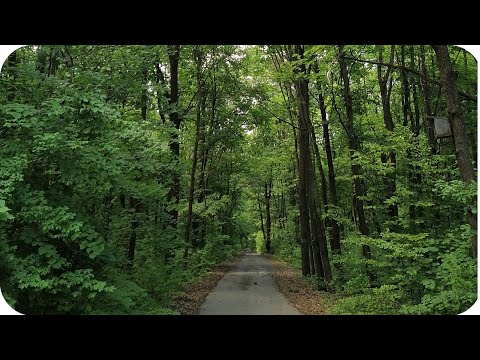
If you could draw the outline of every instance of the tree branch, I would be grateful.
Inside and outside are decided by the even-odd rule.
[[[385,63],[377,61],[359,59],[354,57],[344,56],[345,59],[348,59],[353,61],[367,63],[377,65],[387,66],[393,68],[406,71],[411,73],[421,78],[439,86],[443,86],[439,80],[432,79],[423,75],[419,72],[413,69],[400,65]],[[469,94],[462,91],[458,90],[458,94],[469,100],[475,102],[477,101],[477,97]]]
[[[345,124],[342,120],[341,114],[338,108],[337,107],[335,99],[335,95],[333,92],[333,88],[332,91],[332,104],[334,108],[338,115],[339,119],[340,122],[342,126],[346,132],[348,138],[349,138],[350,140],[351,136]]]

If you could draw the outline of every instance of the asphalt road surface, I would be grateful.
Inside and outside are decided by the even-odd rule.
[[[254,254],[248,253],[243,255],[239,263],[219,281],[216,287],[208,296],[199,311],[199,315],[301,315],[276,288],[273,276],[273,267],[267,258]]]

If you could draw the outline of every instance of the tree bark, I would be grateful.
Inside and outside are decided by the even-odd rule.
[[[132,196],[129,199],[129,205],[132,216],[129,242],[128,247],[128,253],[127,257],[129,262],[130,269],[133,265],[133,263],[135,252],[137,236],[137,229],[139,225],[139,220],[138,215],[140,208],[141,204],[140,200]],[[144,121],[146,120],[147,108],[147,80],[148,74],[146,66],[143,66],[142,71],[142,79],[141,86],[142,84],[140,99],[141,120]]]
[[[339,45],[339,59],[342,81],[343,79],[343,93],[347,116],[347,122],[346,127],[349,144],[351,163],[351,169],[354,180],[355,200],[355,206],[358,218],[359,225],[359,229],[362,235],[369,236],[369,229],[367,225],[363,203],[363,198],[365,194],[360,178],[361,174],[361,168],[356,162],[356,154],[359,150],[359,143],[357,135],[355,134],[353,122],[353,104],[350,89],[350,84],[347,66],[342,45]],[[371,257],[371,251],[369,245],[362,245],[362,251],[365,258],[370,259]]]
[[[147,80],[148,74],[146,66],[144,66],[142,70],[142,81],[141,102],[141,116],[143,121],[146,121],[147,115]]]
[[[328,169],[330,197],[332,205],[336,208],[338,205],[338,201],[336,187],[336,182],[330,138],[328,122],[321,84],[317,81],[318,99],[318,103],[320,108],[322,120],[323,134]],[[330,216],[330,221],[332,228],[332,239],[331,243],[332,253],[341,254],[340,231],[338,221]]]
[[[264,240],[266,243],[266,235],[264,223],[263,217],[263,213],[261,205],[260,196],[258,192],[257,194],[257,200],[259,213],[261,225],[261,228]]]
[[[300,73],[301,77],[297,78],[294,82],[298,100],[299,156],[299,180],[300,208],[305,207],[302,219],[302,210],[301,213],[301,227],[304,228],[303,235],[310,229],[313,236],[311,242],[316,273],[317,276],[324,279],[328,286],[331,280],[331,273],[324,227],[319,212],[320,208],[316,202],[315,194],[315,174],[313,170],[313,161],[310,149],[310,129],[312,127],[309,114],[309,104],[308,81],[305,64],[301,63],[296,70],[296,74]],[[296,45],[295,49],[300,59],[304,59],[304,50],[302,45]],[[305,242],[302,235],[302,244]],[[306,239],[310,241],[310,236]]]
[[[314,155],[317,165],[319,169],[321,193],[324,210],[328,213],[328,199],[327,190],[326,179],[322,164],[319,150],[314,129],[312,124],[310,124],[310,132],[312,140]],[[329,227],[329,219],[327,216],[325,219],[325,228]]]
[[[265,197],[266,219],[266,249],[267,253],[271,254],[271,221],[270,202],[272,194],[272,181],[270,177],[270,180],[264,184],[265,192]]]
[[[432,45],[436,55],[448,112],[448,118],[451,124],[453,134],[456,157],[461,179],[468,184],[469,183],[476,181],[475,172],[472,163],[472,159],[469,150],[462,111],[459,99],[455,75],[449,55],[448,49],[446,45]],[[467,204],[467,215],[471,228],[474,233],[471,237],[472,255],[477,258],[477,220],[476,215],[472,213],[471,208],[472,204]]]
[[[436,140],[434,134],[434,127],[432,115],[433,115],[431,107],[430,89],[429,82],[429,77],[428,72],[426,66],[425,51],[425,47],[422,45],[420,45],[420,58],[422,75],[423,75],[421,83],[423,92],[425,112],[426,117],[425,120],[425,125],[427,136],[429,142],[431,154],[434,155],[437,153],[437,147]]]
[[[377,71],[382,103],[384,123],[387,130],[393,132],[395,126],[392,118],[390,101],[393,81],[391,74],[392,67],[388,67],[385,75],[383,75],[381,62],[382,64],[383,62],[382,54],[383,50],[382,48],[379,53],[379,65],[377,65]],[[395,174],[396,162],[396,153],[392,149],[389,153],[390,164],[389,165],[393,167],[393,174],[388,176],[386,183],[386,200],[390,199],[394,194],[396,190],[396,178]],[[395,203],[388,206],[388,215],[394,222],[398,217],[398,207]],[[393,64],[394,58],[394,46],[392,44],[390,56],[390,64]],[[386,156],[382,156],[382,162],[387,165],[388,163]],[[391,230],[395,227],[390,226]],[[405,100],[407,103],[408,99]]]
[[[298,181],[299,203],[300,225],[300,238],[302,262],[302,275],[307,276],[311,273],[309,257],[310,249],[310,239],[311,235],[310,231],[309,210],[307,195],[308,193],[307,185],[308,177],[308,168],[310,160],[309,153],[309,131],[307,123],[304,120],[304,104],[299,103],[298,126]],[[295,80],[295,87],[299,101],[301,98],[301,93],[303,92],[301,80]],[[303,48],[297,45],[295,48],[298,53],[303,53]]]
[[[175,206],[169,213],[169,223],[172,228],[176,230],[177,228],[178,216],[178,209],[180,193],[179,155],[180,151],[179,138],[179,133],[181,121],[178,111],[179,90],[178,87],[178,67],[179,61],[180,45],[174,45],[168,47],[169,53],[170,79],[170,95],[169,104],[171,107],[169,117],[170,122],[173,127],[170,138],[169,148],[173,157],[174,167],[172,174],[172,183],[167,198],[170,202],[174,202]]]
[[[165,124],[166,120],[164,112],[164,110],[162,107],[162,100],[161,102],[162,96],[162,92],[166,92],[167,91],[163,88],[161,92],[159,88],[157,88],[157,104],[159,115],[162,121],[162,124]],[[165,88],[166,87],[165,78],[163,73],[160,67],[160,63],[156,61],[155,65],[156,71],[156,82],[157,86],[161,86]],[[165,93],[165,97],[169,100],[170,96],[168,93]]]
[[[410,96],[410,86],[407,72],[404,70],[405,66],[405,45],[401,45],[401,57],[400,61],[402,66],[402,68],[400,72],[401,76],[402,92],[402,101],[403,123],[404,127],[408,126],[410,120],[412,128],[413,130],[414,124],[414,119],[413,114],[411,109]]]
[[[414,118],[412,114],[411,125],[411,130],[413,134],[413,140],[415,145],[414,150],[415,148],[414,158],[415,164],[411,166],[411,170],[410,179],[414,192],[419,193],[421,189],[422,178],[421,169],[418,163],[421,156],[420,152],[418,135],[420,131],[420,111],[418,102],[417,87],[416,81],[412,80],[412,93],[414,109]],[[409,209],[409,215],[411,223],[411,227],[412,231],[416,231],[416,226],[415,222],[417,218],[421,218],[422,213],[421,208],[417,208],[414,204],[410,204]],[[415,60],[414,47],[410,45],[410,67],[415,69]],[[412,157],[411,153],[406,156]]]
[[[136,245],[137,235],[137,230],[139,223],[138,215],[140,207],[140,201],[134,197],[130,197],[129,202],[129,206],[132,212],[133,220],[132,218],[131,225],[129,242],[128,251],[128,257],[127,255],[130,269],[133,265]]]
[[[196,64],[197,76],[197,93],[196,118],[195,139],[193,152],[192,165],[190,177],[190,182],[188,202],[188,208],[185,229],[185,234],[184,238],[185,242],[185,258],[188,254],[188,246],[192,246],[193,249],[196,246],[194,237],[190,237],[192,221],[193,207],[195,184],[195,175],[198,159],[198,150],[200,135],[202,104],[203,90],[202,81],[201,83],[202,56],[203,56],[199,47],[195,47],[194,52],[194,56]]]

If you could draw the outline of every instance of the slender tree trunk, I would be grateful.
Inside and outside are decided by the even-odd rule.
[[[413,135],[414,147],[414,154],[407,154],[408,157],[412,159],[410,178],[412,188],[417,195],[421,190],[422,179],[420,166],[417,164],[421,156],[420,152],[418,135],[420,130],[420,111],[418,102],[417,87],[416,81],[412,80],[412,94],[414,109],[414,116],[410,113],[411,119],[410,124]],[[415,222],[417,218],[421,218],[421,208],[417,208],[414,204],[410,204],[409,209],[409,214],[412,231],[416,231],[417,226],[416,226]],[[415,60],[414,47],[410,45],[410,67],[415,69]],[[402,55],[402,65],[405,65]]]
[[[344,56],[343,47],[341,44],[339,47],[339,60],[341,72],[341,76],[343,81],[343,93],[347,116],[347,135],[349,139],[349,143],[351,162],[351,170],[354,178],[355,202],[355,206],[358,218],[359,228],[362,235],[369,236],[369,229],[367,225],[363,203],[363,198],[365,194],[360,178],[361,174],[361,168],[356,162],[356,153],[359,149],[359,144],[357,135],[355,134],[353,122],[353,107],[352,98],[350,90],[350,84],[347,66]],[[371,251],[369,245],[363,245],[362,250],[364,257],[368,259],[371,258]]]
[[[185,258],[188,254],[188,247],[189,245],[195,248],[195,238],[190,236],[192,221],[193,207],[195,184],[195,174],[197,166],[198,156],[198,150],[200,135],[202,103],[203,92],[201,79],[202,59],[202,54],[199,48],[197,46],[194,50],[195,56],[194,54],[197,70],[197,93],[196,116],[196,123],[195,138],[192,162],[190,181],[188,204],[188,209],[185,227]]]
[[[266,244],[266,235],[264,223],[263,217],[263,213],[261,204],[260,197],[259,193],[257,193],[257,200],[259,213],[261,225],[261,228],[263,236],[265,242]]]
[[[322,120],[323,134],[328,169],[330,197],[332,205],[336,208],[338,205],[338,201],[336,189],[336,182],[330,138],[328,122],[321,84],[317,81],[318,99],[318,103],[320,108]],[[331,243],[332,253],[341,254],[340,235],[340,231],[338,221],[330,216],[330,221],[332,228],[332,238]]]
[[[449,55],[448,49],[446,45],[432,45],[436,55],[448,112],[448,118],[451,123],[454,141],[456,157],[460,173],[460,177],[464,182],[469,183],[476,181],[475,171],[472,164],[472,159],[469,151],[463,116],[457,88],[456,79]],[[474,233],[471,237],[472,255],[477,258],[477,220],[476,215],[472,213],[471,206],[474,204],[467,204],[467,215],[471,228]]]
[[[136,245],[137,235],[137,229],[139,225],[139,212],[141,204],[139,199],[132,196],[129,199],[129,205],[132,216],[129,242],[128,249],[128,256],[129,266],[132,267],[134,258]],[[142,69],[142,86],[140,99],[141,117],[142,121],[146,121],[147,111],[147,83],[148,73],[145,65]]]
[[[411,109],[410,98],[410,86],[407,72],[404,70],[405,66],[405,46],[401,44],[401,54],[400,63],[402,67],[400,72],[401,76],[402,98],[403,126],[405,127],[409,127],[409,118],[410,120],[410,126],[413,132],[415,125],[415,120]],[[408,160],[408,179],[411,184],[412,190],[414,187],[414,170],[415,170],[412,157],[412,151],[409,149],[407,149],[406,156]],[[415,215],[415,207],[412,203],[409,206],[409,211],[410,225],[412,230],[414,229]]]
[[[206,209],[206,180],[205,173],[208,156],[208,150],[206,146],[205,124],[207,117],[206,110],[207,94],[206,87],[203,91],[201,110],[203,121],[200,121],[198,151],[202,155],[196,157],[200,162],[200,174],[197,185],[199,192],[197,199],[197,203],[203,203]],[[204,238],[206,228],[205,223],[205,219],[197,216],[192,218],[192,230],[193,236],[197,236],[196,246],[201,248],[205,245]]]
[[[162,124],[165,124],[166,120],[165,115],[165,111],[162,107],[162,92],[164,92],[167,99],[171,98],[170,97],[165,88],[166,88],[165,78],[163,73],[161,70],[159,61],[155,63],[156,73],[156,83],[158,88],[157,89],[157,104],[159,115],[162,121]],[[160,90],[159,86],[162,86],[162,89]]]
[[[404,128],[409,125],[409,118],[413,130],[414,124],[414,119],[411,107],[410,98],[410,87],[408,75],[405,70],[405,46],[401,44],[401,57],[400,62],[402,66],[401,72],[402,96],[402,101],[403,123]]]
[[[424,100],[425,114],[426,115],[425,122],[426,131],[432,155],[435,155],[437,152],[437,147],[436,140],[434,134],[434,125],[432,117],[433,113],[431,107],[430,87],[429,82],[429,75],[426,67],[425,50],[424,45],[420,45],[420,53],[421,69],[423,77],[421,81],[423,93]]]
[[[109,194],[104,197],[103,205],[105,209],[104,217],[103,221],[104,239],[105,243],[109,242],[108,241],[109,235],[109,231],[111,220],[112,211],[113,205],[113,200],[112,191],[110,190]]]
[[[388,131],[392,132],[395,126],[392,118],[390,102],[393,80],[391,76],[391,71],[392,67],[388,67],[385,75],[382,74],[382,65],[377,65],[378,80],[380,88],[383,112],[385,126]],[[396,178],[395,174],[396,162],[396,154],[392,149],[389,153],[390,164],[393,168],[393,174],[388,177],[387,181],[387,193],[386,198],[389,199],[393,196],[396,190]],[[395,203],[388,206],[388,213],[390,218],[394,221],[398,218],[398,207]],[[390,64],[393,64],[394,58],[394,47],[392,44],[390,58]],[[379,53],[379,63],[383,63],[382,53],[383,49],[381,49]],[[382,156],[382,163],[388,164],[386,156]],[[404,105],[405,116],[408,116],[407,110]],[[404,102],[408,102],[407,98]],[[390,228],[393,229],[392,225]]]
[[[148,74],[146,66],[144,66],[142,70],[142,81],[141,102],[141,116],[143,121],[146,121],[147,115],[147,80]]]
[[[328,255],[327,241],[324,226],[321,220],[321,209],[320,204],[317,203],[317,197],[310,195],[308,197],[310,214],[312,237],[312,245],[315,263],[316,273],[317,276],[324,279],[328,287],[331,280],[332,279],[330,263]],[[311,165],[308,170],[308,182],[309,194],[312,194],[312,190],[315,188],[316,178],[313,166],[313,159],[311,159]]]
[[[179,138],[179,134],[181,119],[177,110],[179,97],[178,80],[178,67],[179,61],[180,45],[174,45],[168,47],[169,54],[170,76],[170,95],[169,104],[175,109],[170,111],[169,118],[173,127],[170,138],[170,143],[169,145],[172,156],[173,154],[174,168],[172,175],[172,184],[166,199],[175,203],[175,207],[169,212],[169,223],[172,228],[176,230],[177,229],[178,215],[178,209],[180,193],[179,155],[180,151]]]
[[[417,86],[417,82],[415,79],[412,83],[412,90],[413,98],[414,110],[415,118],[414,129],[414,133],[417,137],[419,135],[420,127],[420,110],[418,102]],[[410,45],[410,63],[412,68],[415,68],[415,60],[414,47]]]
[[[202,153],[200,181],[201,185],[201,191],[199,197],[199,202],[204,202],[204,208],[207,209],[207,185],[208,181],[207,170],[207,165],[209,157],[209,149],[206,142],[207,136],[206,124],[202,123],[201,125],[202,143]],[[217,87],[217,83],[216,79],[217,69],[216,53],[214,48],[212,53],[213,61],[211,94],[211,104],[210,125],[214,124],[216,115]],[[203,218],[200,224],[201,228],[200,235],[202,247],[205,243],[207,234],[207,222],[205,218]],[[203,109],[206,109],[207,94],[205,94],[203,101]],[[205,110],[205,119],[207,119],[206,112]]]
[[[316,187],[317,182],[313,159],[311,159],[311,165],[308,170],[308,180],[309,196],[308,196],[312,237],[312,248],[314,256],[316,272],[316,275],[321,278],[325,278],[327,284],[330,282],[331,278],[330,262],[328,256],[327,241],[324,224],[321,220],[321,205],[316,196],[312,196],[312,192]],[[324,204],[328,203],[326,196],[326,191],[325,178],[323,175],[322,191]],[[314,146],[316,153],[317,161],[320,167],[320,174],[323,174],[318,147]],[[313,131],[311,131],[311,141],[315,143],[315,135]],[[310,130],[314,130],[311,122],[309,125]]]
[[[133,218],[131,222],[131,229],[129,241],[128,252],[128,258],[130,269],[133,265],[136,245],[137,235],[137,230],[139,223],[138,215],[140,208],[140,201],[134,197],[130,197],[129,204],[132,214]]]
[[[269,182],[266,182],[264,186],[265,188],[265,196],[266,218],[266,247],[267,253],[271,253],[271,221],[270,202],[272,194],[272,181],[270,178]]]
[[[317,165],[319,169],[320,178],[321,182],[320,181],[321,193],[322,199],[325,212],[328,212],[328,201],[327,188],[326,179],[323,168],[322,164],[319,150],[314,129],[312,124],[310,127],[310,131],[313,145],[313,149]],[[329,227],[329,219],[327,216],[325,219],[325,228]]]
[[[312,245],[312,241],[310,241],[309,244],[309,262],[311,273],[310,275],[317,275],[318,273],[318,277],[322,278],[323,276],[323,271],[321,270],[317,272],[318,267],[321,266],[321,262],[315,263],[314,251],[315,251]],[[318,261],[318,256],[316,258]]]

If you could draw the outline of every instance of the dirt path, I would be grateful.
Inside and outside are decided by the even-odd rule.
[[[267,258],[254,254],[248,253],[243,256],[238,264],[220,280],[214,290],[208,295],[199,312],[199,315],[301,315],[276,288],[273,276],[273,266]]]

